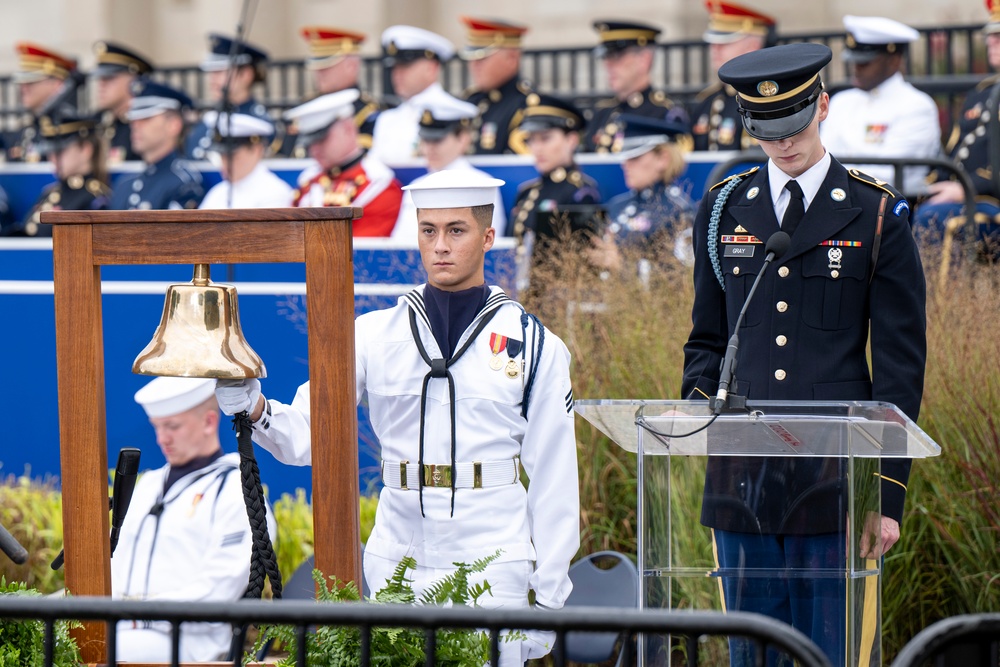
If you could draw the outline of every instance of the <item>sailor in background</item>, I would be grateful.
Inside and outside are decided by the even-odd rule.
[[[902,71],[908,46],[920,37],[917,31],[899,22],[883,17],[863,17],[847,15],[843,19],[847,34],[842,58],[852,66],[852,82],[855,87],[832,95],[829,115],[820,128],[824,145],[835,157],[921,158],[937,158],[942,154],[939,110],[933,99],[904,80]],[[853,165],[911,196],[921,195],[926,188],[927,167],[907,167],[903,172],[903,183],[895,183],[895,168],[891,165],[859,165]]]
[[[268,146],[268,140],[274,133],[274,126],[269,121],[245,114],[224,114],[219,119],[214,111],[206,113],[204,121],[215,129],[214,140],[208,155],[211,162],[218,164],[223,180],[209,190],[199,207],[203,209],[242,208],[279,208],[292,206],[292,187],[268,169],[263,162]]]
[[[417,186],[430,174],[447,169],[459,169],[473,171],[485,177],[486,173],[474,168],[466,157],[472,144],[472,129],[478,116],[478,108],[469,103],[450,96],[433,101],[433,106],[427,108],[421,116],[419,134],[420,141],[419,146],[421,155],[426,159],[429,174],[415,179],[411,184]],[[393,238],[403,239],[415,243],[417,236],[417,213],[410,194],[404,193],[403,203],[398,222],[392,233]],[[500,192],[497,188],[494,204],[492,225],[498,236],[503,235],[506,228],[506,216]]]
[[[255,116],[270,121],[267,109],[254,96],[254,86],[266,79],[269,56],[265,51],[247,42],[214,33],[209,35],[210,51],[200,65],[200,69],[207,74],[209,98],[210,105],[222,105],[224,111]],[[185,154],[189,159],[204,160],[213,140],[213,129],[203,120],[193,125],[185,141]],[[223,100],[224,93],[228,99]]]
[[[406,573],[418,598],[435,580],[454,572],[456,561],[469,563],[500,553],[484,572],[470,577],[470,585],[490,583],[490,592],[477,602],[486,608],[528,608],[531,591],[536,608],[561,609],[572,588],[567,569],[579,546],[579,484],[569,352],[561,340],[497,287],[484,283],[484,256],[494,243],[491,207],[501,181],[466,170],[442,170],[409,189],[420,215],[418,245],[428,281],[401,297],[394,307],[361,315],[355,322],[356,388],[359,402],[365,393],[381,449],[383,484],[373,529],[364,549],[364,576],[374,593],[383,588],[402,557],[413,557],[417,566]],[[311,464],[309,382],[300,386],[291,405],[263,397],[259,380],[219,380],[216,392],[224,413],[246,410],[255,423],[251,437],[280,461],[294,466]],[[523,640],[501,641],[499,667],[522,667],[526,659],[541,657],[554,648],[554,633],[527,631]],[[521,482],[521,468],[531,481],[527,488]]]
[[[474,131],[474,153],[479,154],[528,154],[523,134],[517,130],[533,87],[529,81],[521,77],[522,39],[528,28],[511,22],[469,17],[460,17],[467,29],[466,45],[458,53],[467,63],[473,86],[464,93],[467,100],[478,107],[479,114]]]
[[[389,70],[394,93],[401,101],[397,107],[378,113],[372,136],[372,153],[386,163],[393,164],[417,157],[418,126],[424,107],[447,95],[438,81],[443,64],[454,56],[454,48],[450,41],[432,32],[411,26],[395,25],[382,32],[383,63]]]
[[[755,10],[735,3],[716,0],[706,0],[709,17],[708,26],[702,37],[709,46],[712,69],[716,71],[733,58],[775,44],[776,22],[774,18]],[[694,150],[746,150],[756,146],[756,140],[744,130],[738,108],[735,88],[721,81],[709,86],[698,95],[690,110]]]
[[[295,125],[299,143],[315,162],[299,175],[297,189],[293,191],[292,206],[355,206],[364,208],[362,217],[353,221],[352,230],[353,236],[390,236],[399,216],[403,192],[393,171],[379,159],[364,149],[358,139],[358,129],[354,119],[354,104],[359,94],[358,89],[348,89],[317,98],[286,112],[285,118]]]
[[[107,41],[101,41],[94,44],[97,65],[90,75],[91,81],[96,80],[96,95],[97,109],[103,113],[101,120],[103,137],[108,144],[108,163],[114,165],[126,160],[140,160],[140,156],[132,150],[130,129],[126,117],[132,97],[131,89],[132,83],[137,77],[147,75],[154,70],[149,60],[135,51],[123,45]]]
[[[359,81],[361,66],[360,48],[366,38],[364,34],[335,27],[317,26],[305,26],[299,32],[308,45],[309,55],[306,61],[306,68],[311,71],[316,97],[353,88],[359,89],[360,93],[354,104],[355,110],[354,119],[359,131],[359,143],[366,149],[371,148],[372,136],[376,117],[380,109],[378,101],[360,88]],[[303,153],[294,157],[304,157]]]
[[[603,62],[609,85],[615,96],[597,102],[593,109],[585,113],[588,129],[582,141],[581,151],[602,153],[618,152],[621,148],[623,126],[620,120],[622,114],[643,116],[683,125],[688,123],[687,113],[682,106],[674,104],[663,91],[654,89],[650,83],[656,51],[656,39],[661,30],[645,23],[618,21],[596,21],[593,25],[599,34],[600,44],[595,51]]]
[[[122,599],[199,602],[234,602],[242,598],[249,582],[252,537],[243,495],[238,453],[224,454],[219,440],[219,415],[214,379],[158,377],[141,388],[134,396],[147,415],[167,465],[144,473],[137,482],[111,563],[112,597]],[[168,662],[171,658],[171,624],[160,621],[120,621],[117,630],[117,659],[133,662]],[[232,626],[227,623],[184,623],[180,629],[180,662],[209,661],[227,658],[232,644]],[[268,528],[272,541],[277,533],[272,510],[266,507]]]
[[[189,167],[179,154],[179,144],[185,125],[184,115],[191,109],[192,101],[185,93],[143,77],[133,82],[132,88],[133,98],[126,118],[131,125],[131,138],[133,150],[141,157],[146,166],[142,172],[122,176],[115,186],[111,208],[117,210],[154,209],[196,209],[205,195],[200,174]]]
[[[83,115],[71,107],[64,107],[62,111],[41,117],[39,121],[41,141],[37,147],[52,162],[57,181],[45,188],[22,224],[11,230],[6,230],[4,235],[25,236],[52,236],[52,226],[40,224],[40,212],[54,210],[101,210],[109,208],[111,191],[108,185],[103,143],[97,117]]]

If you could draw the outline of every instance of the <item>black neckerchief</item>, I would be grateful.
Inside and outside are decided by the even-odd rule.
[[[422,383],[418,447],[418,484],[421,515],[425,516],[423,510],[422,494],[424,485],[423,479],[424,459],[425,417],[428,385],[432,378],[445,378],[448,384],[450,405],[450,461],[452,473],[451,478],[451,517],[454,512],[456,473],[456,396],[454,379],[449,368],[461,358],[499,309],[499,305],[506,301],[506,296],[496,299],[488,299],[477,315],[480,319],[476,327],[460,349],[452,356],[432,359],[427,352],[420,337],[416,321],[416,311],[412,306],[409,310],[409,321],[413,339],[421,356],[430,369],[424,378]],[[430,321],[429,315],[425,314],[429,325]]]
[[[490,288],[485,283],[480,286],[453,292],[444,291],[428,284],[423,289],[424,302],[431,330],[444,358],[449,359],[462,335],[482,309],[490,295]]]
[[[213,453],[206,456],[196,458],[180,466],[171,466],[164,481],[163,492],[164,495],[175,482],[187,475],[207,467],[218,459],[223,456],[222,450],[218,449]]]

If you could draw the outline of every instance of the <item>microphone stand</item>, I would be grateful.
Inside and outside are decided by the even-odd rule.
[[[790,244],[790,237],[786,232],[777,231],[768,240],[765,247],[766,256],[763,265],[759,271],[743,304],[727,346],[724,358],[721,364],[719,387],[716,397],[711,400],[711,407],[714,415],[719,415],[726,409],[743,411],[746,407],[746,397],[729,394],[730,385],[735,376],[738,361],[737,356],[739,345],[739,330],[750,302],[766,270],[772,261],[784,255]]]

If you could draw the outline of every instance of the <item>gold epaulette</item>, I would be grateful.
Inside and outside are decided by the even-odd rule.
[[[663,108],[669,109],[675,107],[673,102],[662,90],[654,90],[649,96],[649,100],[654,104]]]
[[[111,190],[107,185],[96,179],[91,178],[86,181],[86,189],[95,196],[107,196],[111,194]]]
[[[710,96],[713,95],[722,90],[722,82],[717,82],[707,87],[703,90],[696,96],[695,101],[700,103]]]
[[[976,87],[976,91],[981,91],[987,89],[995,84],[1000,83],[1000,72],[987,77],[980,82]]]
[[[618,102],[617,98],[606,98],[596,102],[593,106],[594,109],[605,109],[617,107],[619,102]]]
[[[895,192],[889,186],[889,183],[873,177],[855,168],[852,168],[847,171],[854,178],[862,182],[877,188],[885,192],[894,197],[899,195]]]
[[[708,190],[711,191],[720,187],[724,185],[728,182],[736,178],[740,178],[748,176],[754,173],[760,169],[759,165],[752,168],[744,172],[730,176],[714,185]]]

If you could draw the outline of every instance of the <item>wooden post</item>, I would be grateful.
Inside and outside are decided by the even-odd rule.
[[[106,424],[100,266],[116,264],[220,264],[306,262],[307,280],[311,392],[313,461],[313,504],[317,568],[340,579],[360,582],[358,498],[358,466],[353,323],[354,306],[351,220],[360,216],[362,209],[347,207],[305,209],[261,209],[158,211],[62,211],[42,213],[41,222],[55,225],[53,233],[57,360],[66,586],[73,595],[110,596],[110,572]],[[86,663],[106,660],[104,624],[89,622],[77,636]]]

